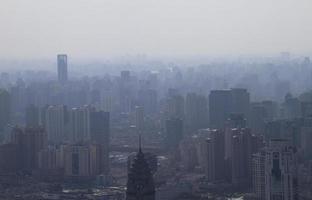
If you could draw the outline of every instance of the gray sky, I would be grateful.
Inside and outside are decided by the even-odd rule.
[[[281,51],[288,51],[300,54],[312,53],[312,0],[306,0],[1,0],[0,13],[0,58],[41,58],[55,57],[55,54],[64,52],[76,57],[100,57],[104,55],[116,55],[145,53],[149,55],[206,54],[210,55],[233,54],[263,54],[277,53]]]

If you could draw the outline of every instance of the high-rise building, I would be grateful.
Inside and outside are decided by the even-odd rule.
[[[47,132],[48,140],[49,142],[56,143],[60,143],[65,140],[68,139],[67,130],[68,112],[66,106],[62,105],[58,105],[54,106],[50,106],[46,108],[45,115],[45,128]]]
[[[304,126],[305,127],[301,127],[301,148],[303,152],[304,157],[307,159],[312,159],[312,148],[311,150],[312,142],[312,127],[308,127]]]
[[[232,128],[226,129],[225,142],[225,154],[226,166],[229,172],[231,173],[227,174],[228,180],[233,184],[238,187],[244,188],[249,186],[252,181],[252,155],[258,152],[262,148],[264,147],[263,138],[259,136],[253,135],[251,134],[251,130],[247,128]]]
[[[264,105],[261,104],[263,103],[258,103],[251,103],[250,113],[250,117],[249,126],[253,131],[254,133],[259,134],[263,134],[265,129],[265,121],[269,119],[268,117],[268,113]]]
[[[266,152],[265,171],[265,186],[266,200],[298,200],[298,182],[297,167],[296,149],[292,146],[288,140],[282,139],[272,139]]]
[[[209,113],[210,127],[213,128],[223,128],[225,125],[226,120],[228,119],[229,115],[231,112],[231,95],[230,90],[213,90],[209,95]]]
[[[12,143],[17,145],[18,149],[18,160],[20,168],[26,170],[31,171],[38,168],[38,153],[42,150],[47,147],[47,137],[45,132],[43,128],[38,127],[32,128],[34,127],[28,128],[29,127],[24,128],[20,128],[16,127],[12,130],[11,137],[11,139]]]
[[[139,105],[144,107],[144,110],[146,114],[152,114],[156,113],[157,109],[157,91],[152,89],[145,89],[143,90],[139,90],[138,93],[138,97]]]
[[[92,110],[90,113],[90,131],[92,144],[93,143],[97,145],[97,162],[99,166],[99,170],[101,174],[107,174],[109,171],[109,155],[110,133],[110,119],[109,112],[99,111]]]
[[[68,78],[67,59],[67,55],[65,54],[61,54],[57,55],[57,66],[58,76],[58,80],[60,83],[64,83],[67,82]]]
[[[3,89],[0,89],[0,130],[1,132],[10,121],[10,114],[11,110],[10,109],[11,103],[10,96],[9,92]]]
[[[128,172],[127,190],[126,193],[126,200],[155,200],[155,187],[152,173],[144,154],[140,147],[139,151],[136,156]]]
[[[92,145],[68,145],[64,146],[64,164],[65,176],[70,177],[84,178],[88,178],[93,177],[97,175],[97,166],[98,166],[96,162],[97,161],[96,156],[96,146]]]
[[[265,164],[266,154],[265,150],[263,150],[255,154],[253,154],[252,159],[252,175],[253,191],[256,195],[257,200],[265,200]]]
[[[4,144],[0,145],[0,173],[14,173],[18,170],[19,170],[21,166],[20,166],[18,154],[18,148],[19,148],[17,144],[12,144],[8,143],[10,144]]]
[[[72,108],[69,112],[69,123],[70,141],[74,143],[78,142],[87,141],[89,141],[91,139],[90,128],[90,109],[92,109],[88,106],[83,106],[85,107],[76,108]]]
[[[251,139],[251,134],[248,132],[241,132],[233,136],[232,141],[232,155],[230,161],[231,159],[231,182],[235,185],[241,187],[248,186],[249,183],[250,185],[251,179],[251,163],[252,149],[251,144],[252,146]]]
[[[186,95],[185,106],[185,122],[186,130],[190,132],[191,133],[198,130],[199,129],[207,128],[208,126],[208,108],[206,96],[198,95],[195,93],[190,93]]]
[[[234,88],[230,90],[212,90],[209,96],[209,111],[210,127],[213,128],[224,128],[226,121],[232,113],[235,114],[243,114],[243,116],[247,119],[247,123],[248,123],[250,112],[249,114],[250,100],[249,94],[246,89],[236,88]]]
[[[232,88],[231,91],[231,96],[232,102],[231,109],[231,113],[238,114],[243,114],[243,115],[247,120],[247,124],[249,120],[250,110],[249,112],[250,106],[250,95],[247,89],[239,88]]]
[[[224,160],[225,154],[224,149],[224,132],[219,130],[211,130],[209,134],[209,138],[206,141],[206,148],[207,154],[205,164],[205,171],[206,177],[208,181],[216,181],[225,180],[226,178],[225,163],[225,158]]]
[[[168,148],[173,149],[177,148],[180,142],[183,137],[183,120],[179,119],[170,119],[166,120],[166,144]]]
[[[118,93],[119,91],[119,99],[120,111],[122,112],[126,112],[126,113],[130,112],[131,108],[131,104],[133,96],[132,91],[134,89],[133,87],[133,83],[132,78],[130,74],[130,71],[121,71],[120,75]]]
[[[175,95],[170,97],[167,99],[167,106],[168,118],[178,118],[183,120],[184,118],[185,111],[184,107],[184,100],[183,96],[179,95]]]
[[[214,147],[212,139],[208,138],[206,140],[206,146],[205,167],[205,174],[207,181],[215,181],[216,178],[215,177],[216,173],[215,175],[215,154]]]

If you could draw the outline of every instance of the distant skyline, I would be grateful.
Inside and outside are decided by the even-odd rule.
[[[312,55],[312,0],[238,0],[233,1],[219,0],[85,0],[55,0],[51,1],[37,0],[20,1],[16,0],[2,0],[0,10],[0,59],[35,59],[55,57],[58,53],[64,53],[77,58],[99,58],[105,56],[114,56],[130,54],[165,55],[194,55],[198,54],[215,56],[222,55],[261,54],[275,54],[285,50],[297,54]]]

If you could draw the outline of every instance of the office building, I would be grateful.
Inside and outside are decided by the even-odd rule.
[[[67,82],[68,78],[68,73],[67,69],[68,71],[67,60],[67,55],[63,54],[59,54],[58,56],[57,54],[57,67],[58,77],[58,81],[63,84]]]
[[[39,152],[47,147],[47,136],[43,128],[36,127],[36,128],[31,127],[21,128],[16,127],[12,130],[11,137],[11,142],[12,144],[16,144],[18,148],[18,160],[20,168],[24,170],[31,171],[38,168],[38,154]]]
[[[64,146],[63,152],[64,156],[64,172],[66,177],[71,178],[87,178],[85,179],[91,178],[97,175],[97,169],[96,148],[94,145],[83,145],[78,144],[76,145],[68,145]]]
[[[143,89],[138,91],[138,99],[139,105],[144,107],[144,110],[147,115],[154,114],[157,112],[157,91],[153,89]]]
[[[298,200],[298,179],[296,150],[290,143],[288,140],[282,139],[272,139],[266,152],[265,171],[265,184],[266,186],[265,191],[266,195],[266,200],[275,200],[279,199],[286,200]]]
[[[110,119],[109,112],[91,110],[90,115],[90,127],[91,141],[92,143],[97,145],[97,157],[99,166],[99,170],[101,174],[107,174],[109,171],[109,155],[110,133]]]
[[[208,107],[207,102],[208,102],[205,96],[199,95],[195,93],[190,93],[186,95],[185,106],[185,123],[186,129],[189,133],[193,133],[199,129],[207,128],[208,126]]]
[[[11,105],[11,101],[9,92],[3,89],[0,89],[0,131],[4,131],[2,130],[7,126],[10,121]]]
[[[175,95],[170,97],[167,99],[167,110],[166,110],[168,114],[167,115],[168,118],[178,118],[183,120],[184,119],[185,111],[184,99],[183,96],[179,95]]]
[[[231,95],[230,90],[213,90],[209,95],[209,112],[210,128],[223,128],[225,125],[226,120],[228,119],[229,115],[231,112]]]
[[[225,155],[224,148],[224,132],[219,130],[211,130],[209,136],[210,137],[206,139],[206,153],[205,170],[206,177],[208,181],[219,181],[223,180],[223,182],[226,178],[225,163],[225,158],[224,160]]]
[[[57,105],[55,106],[51,106],[47,107],[45,111],[42,113],[45,113],[44,124],[45,122],[45,128],[47,133],[48,139],[49,142],[53,143],[58,144],[68,139],[68,133],[67,129],[68,121],[68,114],[67,107],[63,105]]]
[[[213,128],[224,128],[226,122],[230,115],[231,114],[242,114],[247,120],[247,124],[249,120],[250,110],[249,112],[250,103],[250,99],[249,94],[246,89],[236,88],[234,88],[230,90],[212,90],[210,94],[209,95],[209,111],[210,127]]]
[[[70,141],[73,143],[90,141],[91,137],[90,130],[90,109],[92,109],[88,106],[85,106],[77,108],[73,108],[69,110],[69,123]]]
[[[261,151],[255,154],[253,154],[252,159],[252,178],[253,192],[255,193],[257,200],[265,200],[265,164],[266,154],[265,150],[261,150]]]

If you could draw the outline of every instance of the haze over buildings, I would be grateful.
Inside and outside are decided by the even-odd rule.
[[[61,0],[49,1],[30,0],[26,2],[12,0],[2,2],[0,9],[0,110],[0,199],[51,200],[71,199],[76,200],[193,200],[219,199],[266,200],[303,200],[312,199],[312,79],[311,46],[312,25],[311,3],[307,0],[277,0],[273,1],[171,0],[132,1],[112,0]]]

